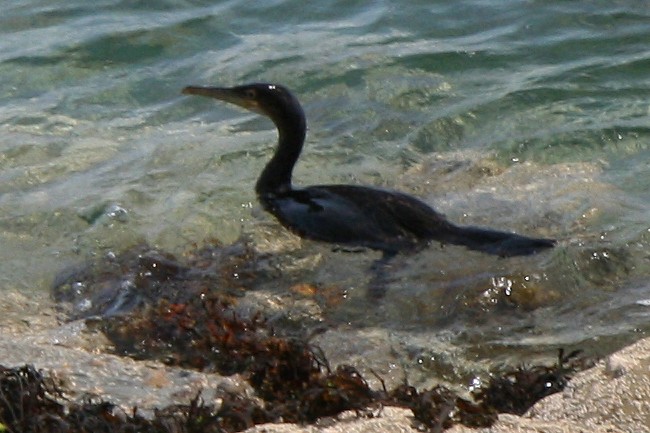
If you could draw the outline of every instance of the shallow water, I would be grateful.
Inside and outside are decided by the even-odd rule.
[[[216,238],[229,243],[245,233],[262,249],[307,256],[300,278],[316,285],[343,287],[347,300],[325,313],[332,324],[358,329],[384,329],[393,347],[407,347],[404,365],[417,364],[428,372],[447,368],[424,360],[441,356],[471,362],[550,355],[559,347],[579,346],[601,355],[647,333],[650,324],[648,243],[650,239],[650,76],[650,7],[634,1],[557,3],[530,1],[395,2],[327,1],[307,8],[297,1],[154,2],[99,1],[8,1],[0,19],[0,285],[0,290],[47,291],[57,271],[72,263],[145,242],[178,254],[195,244]],[[430,249],[395,261],[387,296],[380,305],[368,305],[364,293],[368,267],[377,255],[336,253],[309,242],[299,245],[259,209],[252,190],[256,177],[274,149],[275,131],[267,120],[212,101],[179,95],[185,84],[231,85],[251,81],[282,82],[294,90],[304,104],[309,122],[308,142],[295,174],[296,184],[345,182],[395,188],[417,195],[457,222],[558,238],[561,244],[553,251],[533,257],[502,260],[451,247]],[[283,294],[290,276],[263,290]],[[349,350],[355,342],[338,343]]]

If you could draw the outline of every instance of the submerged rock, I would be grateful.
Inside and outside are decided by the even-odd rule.
[[[206,293],[217,292],[227,296],[239,296],[244,290],[253,286],[255,282],[266,277],[272,270],[267,256],[259,254],[244,240],[225,247],[216,243],[191,251],[182,259],[146,245],[141,245],[118,254],[110,253],[101,258],[67,268],[58,274],[52,285],[52,297],[62,308],[70,320],[94,316],[106,317],[129,313],[146,305],[151,305],[165,299],[176,302]]]

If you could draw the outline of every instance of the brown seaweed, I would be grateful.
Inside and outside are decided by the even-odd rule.
[[[486,387],[477,390],[470,401],[441,386],[419,391],[406,382],[392,390],[374,390],[354,367],[342,364],[332,369],[319,348],[311,344],[306,335],[297,335],[277,329],[259,312],[242,311],[237,308],[239,294],[251,289],[273,269],[267,258],[261,256],[243,241],[230,246],[212,246],[195,249],[183,260],[144,246],[127,252],[113,259],[93,262],[61,274],[54,285],[53,297],[62,304],[72,305],[69,318],[97,316],[100,328],[111,341],[117,353],[139,359],[158,359],[168,364],[215,372],[222,375],[243,374],[255,391],[256,399],[227,392],[218,408],[204,404],[198,395],[191,402],[158,410],[152,420],[142,418],[136,410],[128,414],[106,401],[88,401],[68,404],[68,410],[63,409],[60,389],[51,387],[31,366],[16,370],[5,369],[7,385],[3,383],[0,422],[11,431],[193,431],[235,432],[266,422],[312,422],[351,410],[363,417],[384,406],[397,406],[410,409],[419,425],[433,431],[441,431],[455,424],[477,427],[492,426],[500,412],[522,414],[539,399],[563,389],[573,373],[590,365],[574,351],[566,356],[561,352],[555,366],[518,367],[495,373]],[[302,291],[308,286],[297,284]]]

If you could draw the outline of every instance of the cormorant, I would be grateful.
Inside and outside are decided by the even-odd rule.
[[[276,217],[282,225],[303,238],[332,243],[347,247],[362,247],[382,251],[386,261],[397,253],[418,250],[433,241],[465,246],[470,249],[504,257],[533,254],[554,246],[556,241],[552,239],[532,238],[512,233],[474,227],[457,226],[422,201],[403,193],[365,186],[347,185],[319,185],[296,189],[292,184],[292,170],[301,152],[306,134],[306,119],[299,101],[286,87],[277,84],[255,83],[228,88],[189,86],[183,89],[184,94],[205,96],[228,102],[269,117],[276,126],[279,136],[276,152],[263,170],[256,184],[256,193],[264,209]]]

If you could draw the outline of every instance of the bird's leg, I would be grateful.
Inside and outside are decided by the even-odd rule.
[[[384,251],[381,258],[375,260],[371,266],[370,270],[372,274],[367,289],[367,297],[371,299],[376,300],[383,298],[386,294],[388,281],[389,272],[391,267],[391,261],[397,254],[396,252],[388,251]]]

